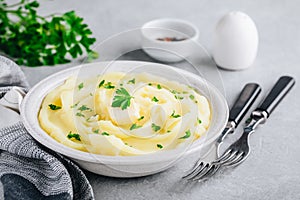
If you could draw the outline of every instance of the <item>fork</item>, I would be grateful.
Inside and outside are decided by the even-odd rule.
[[[225,128],[215,143],[204,157],[199,159],[194,166],[183,178],[192,179],[196,176],[200,176],[205,174],[213,167],[218,167],[218,165],[212,165],[213,162],[218,158],[219,154],[219,148],[223,141],[229,133],[233,133],[235,129],[238,125],[249,109],[259,94],[261,90],[260,86],[255,83],[250,83],[245,85],[238,98],[234,104],[230,111],[229,118],[228,122]]]
[[[248,156],[250,152],[249,140],[249,136],[253,133],[258,125],[266,122],[270,115],[276,107],[285,96],[295,84],[295,80],[291,77],[287,76],[282,76],[276,83],[265,99],[258,108],[257,108],[251,113],[249,122],[244,129],[244,131],[240,138],[229,147],[217,160],[212,163],[212,166],[209,171],[205,174],[200,174],[194,177],[193,176],[193,180],[208,179],[218,171],[221,166],[235,166],[239,164],[245,160]]]

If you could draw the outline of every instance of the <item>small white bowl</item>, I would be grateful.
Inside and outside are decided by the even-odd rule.
[[[48,77],[37,84],[29,91],[22,102],[20,111],[24,125],[33,138],[48,148],[70,158],[75,161],[83,168],[97,174],[115,177],[138,177],[153,174],[167,169],[174,165],[181,158],[183,158],[195,152],[200,156],[207,152],[203,149],[209,149],[213,143],[218,137],[226,125],[228,118],[228,107],[225,99],[218,90],[204,79],[192,73],[165,65],[147,62],[127,61],[116,61],[114,62],[107,62],[91,63],[67,69],[54,74]],[[211,123],[206,135],[195,141],[187,148],[182,149],[178,148],[141,156],[110,156],[94,154],[73,149],[58,142],[46,133],[39,125],[38,116],[41,104],[45,96],[51,91],[60,85],[64,83],[65,80],[71,76],[76,76],[83,78],[93,77],[99,74],[107,73],[108,72],[142,73],[143,72],[148,73],[181,83],[188,84],[196,89],[208,99],[210,103],[212,114]]]
[[[142,47],[145,52],[150,56],[155,59],[164,62],[178,62],[185,59],[187,57],[192,54],[193,46],[198,39],[199,35],[198,29],[192,24],[186,21],[177,19],[167,19],[159,19],[148,22],[142,26],[141,30],[142,40]],[[161,38],[165,38],[166,37],[181,39],[185,39],[180,41],[162,41],[157,39]]]

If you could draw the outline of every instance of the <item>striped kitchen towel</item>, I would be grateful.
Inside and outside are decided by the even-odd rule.
[[[92,188],[84,174],[78,166],[68,159],[59,154],[52,151],[42,146],[33,139],[26,130],[20,120],[18,109],[18,95],[25,94],[28,84],[20,68],[13,62],[6,58],[0,56],[0,147],[0,177],[3,187],[4,198],[9,200],[11,199],[26,200],[32,199],[36,200],[41,199],[57,199],[61,200],[70,199],[76,199],[85,200],[94,199]],[[6,99],[13,99],[15,94],[15,102]]]

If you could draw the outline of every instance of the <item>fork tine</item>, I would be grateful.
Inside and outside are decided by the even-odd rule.
[[[187,180],[191,180],[196,176],[199,174],[201,174],[207,171],[207,168],[211,165],[208,163],[203,163],[202,167],[200,169],[200,167],[193,172],[188,178],[187,176]]]
[[[213,165],[211,164],[207,164],[205,168],[205,171],[204,169],[197,174],[193,177],[192,178],[193,181],[200,179],[202,179],[200,178],[204,176],[212,169]]]
[[[219,164],[224,164],[232,162],[237,156],[238,152],[236,149],[235,151],[234,151],[225,159],[219,161]]]
[[[187,178],[193,175],[194,175],[195,172],[199,170],[200,167],[200,170],[203,166],[204,168],[204,163],[200,160],[199,160],[195,163],[194,167],[187,172],[186,171],[186,175],[185,175],[181,178]]]
[[[234,158],[237,151],[232,149],[229,149],[228,151],[229,153],[225,156],[219,157],[221,158],[217,159],[215,163],[218,164],[222,164],[227,162]]]
[[[244,161],[246,158],[248,154],[245,154],[245,152],[241,152],[237,158],[228,163],[224,164],[224,166],[232,166],[237,165]]]
[[[214,168],[208,173],[207,174],[205,177],[202,178],[207,179],[211,177],[220,169],[221,165],[214,165]]]
[[[221,160],[226,159],[229,155],[230,157],[230,151],[231,153],[232,149],[228,149],[221,155],[223,156],[220,156],[216,161],[215,159],[214,163],[219,163]]]
[[[197,181],[206,180],[215,174],[218,170],[220,166],[221,165],[218,165],[212,164],[210,168],[206,171],[208,172],[201,174],[203,175],[198,175],[195,177],[194,177],[193,181]]]

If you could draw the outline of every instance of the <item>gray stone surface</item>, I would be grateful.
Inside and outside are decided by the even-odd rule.
[[[91,28],[99,43],[95,49],[101,52],[100,59],[107,60],[119,57],[122,53],[139,47],[139,37],[130,37],[126,39],[126,34],[113,38],[107,46],[99,44],[113,35],[140,27],[144,23],[155,18],[166,17],[182,18],[195,24],[200,29],[200,42],[210,52],[214,27],[219,18],[226,13],[233,10],[244,11],[252,17],[258,28],[260,40],[258,56],[253,66],[247,70],[233,72],[219,69],[219,73],[214,72],[217,78],[213,82],[223,91],[230,106],[245,83],[250,82],[257,82],[262,86],[263,92],[260,99],[266,94],[281,75],[293,75],[299,82],[300,74],[299,58],[300,52],[300,1],[275,1],[269,0],[257,1],[234,0],[216,1],[198,0],[176,1],[167,0],[161,1],[140,0],[122,1],[113,0],[107,1],[88,0],[57,1],[41,1],[41,13],[63,12],[73,9],[84,18]],[[266,124],[261,127],[252,136],[250,141],[252,149],[251,155],[244,163],[233,169],[224,170],[213,178],[203,183],[185,183],[180,178],[186,170],[190,168],[196,159],[196,155],[184,159],[174,167],[164,172],[152,176],[130,179],[119,179],[100,176],[87,172],[88,177],[93,187],[96,199],[190,199],[300,199],[300,144],[299,124],[300,114],[300,106],[299,101],[300,91],[297,83],[296,85],[271,116]],[[53,72],[81,63],[77,61],[71,64],[53,67],[30,68],[22,67],[32,86],[33,85]],[[141,51],[134,51],[121,57],[122,59],[154,61]],[[201,72],[214,67],[210,62],[195,67]],[[195,70],[184,63],[177,63],[175,67],[180,67],[194,72]],[[231,136],[225,144],[227,145],[240,135],[240,127],[235,135]]]

